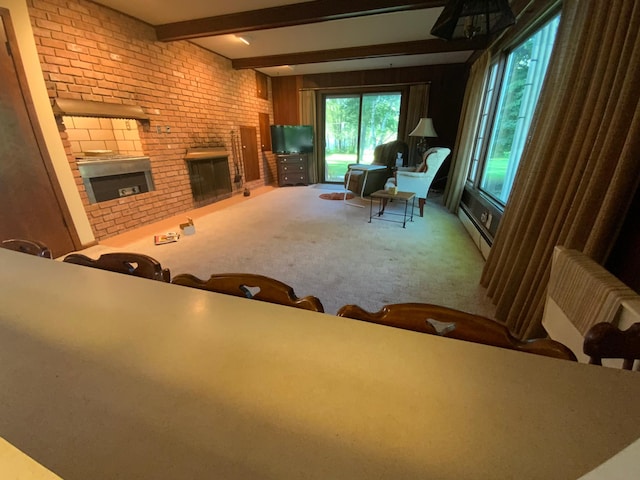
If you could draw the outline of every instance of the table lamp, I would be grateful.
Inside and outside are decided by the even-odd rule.
[[[420,156],[422,156],[428,147],[428,143],[426,138],[435,138],[438,136],[434,128],[432,118],[420,118],[419,122],[409,136],[421,137],[417,145]]]

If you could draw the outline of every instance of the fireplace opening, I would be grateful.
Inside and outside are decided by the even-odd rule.
[[[145,174],[144,172],[131,173],[101,177],[96,177],[89,180],[91,184],[96,202],[100,202],[117,198],[148,192],[149,190]]]
[[[90,203],[95,203],[148,192],[154,190],[154,185],[149,157],[136,157],[115,155],[90,158],[79,158],[77,163]]]
[[[232,189],[228,159],[228,152],[222,148],[213,148],[207,149],[199,148],[189,149],[185,158],[188,168],[191,187],[195,206],[199,207],[210,204],[223,199],[231,197],[232,193]]]

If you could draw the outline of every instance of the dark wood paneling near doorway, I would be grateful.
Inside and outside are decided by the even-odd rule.
[[[256,71],[256,83],[257,97],[263,99],[268,100],[268,76],[260,72]]]
[[[256,127],[240,126],[240,132],[245,181],[247,182],[261,179],[258,153]]]
[[[299,125],[299,91],[302,81],[302,77],[298,76],[288,76],[286,77],[272,77],[272,84],[273,107],[274,117],[274,124],[279,125]]]
[[[456,137],[459,118],[468,76],[468,66],[464,64],[454,64],[452,65],[438,65],[404,68],[396,68],[351,72],[341,72],[324,74],[306,75],[302,78],[302,88],[311,88],[321,90],[326,90],[349,87],[354,88],[365,88],[377,86],[407,85],[419,83],[429,83],[430,87],[428,115],[433,119],[439,137],[430,142],[432,146],[445,146],[453,149]],[[408,131],[413,130],[412,126],[407,125]]]
[[[445,146],[452,149],[456,139],[458,123],[468,75],[468,66],[464,64],[454,64],[404,68],[396,68],[351,72],[341,72],[299,76],[277,77],[272,78],[272,86],[275,124],[299,124],[298,108],[299,104],[298,95],[301,88],[320,90],[329,90],[345,88],[366,88],[396,85],[400,86],[421,83],[429,83],[431,87],[428,115],[434,119],[439,137],[431,142],[434,146]],[[409,131],[414,127],[406,125]]]
[[[259,113],[259,119],[260,137],[261,149],[263,152],[267,151],[271,151],[272,146],[271,145],[270,122],[270,118],[268,113]]]
[[[9,12],[0,7],[0,77],[2,81],[0,92],[0,205],[0,238],[21,238],[40,241],[46,244],[55,256],[63,255],[81,247],[77,233],[72,226],[72,221],[45,145],[44,138],[37,122],[22,63],[19,55]]]

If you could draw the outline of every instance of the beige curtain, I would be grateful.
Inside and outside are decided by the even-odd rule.
[[[412,166],[420,163],[421,159],[418,150],[417,145],[420,139],[419,137],[412,137],[408,135],[417,125],[420,119],[428,116],[429,94],[430,84],[416,84],[409,87],[409,95],[406,130],[406,136],[404,140],[408,145],[409,153],[408,165]]]
[[[456,141],[452,155],[452,161],[444,195],[444,202],[449,211],[456,213],[461,199],[473,153],[475,137],[487,78],[487,74],[490,63],[490,53],[488,49],[472,66],[466,88]]]
[[[299,102],[300,108],[299,115],[300,121],[302,125],[312,125],[314,132],[314,151],[308,155],[309,166],[308,170],[309,180],[310,183],[318,183],[319,174],[318,153],[318,143],[320,140],[318,137],[317,118],[316,111],[316,93],[312,90],[301,90],[299,94]]]
[[[553,247],[559,245],[581,251],[600,263],[605,261],[626,214],[640,177],[640,35],[640,3],[635,0],[564,0],[557,40],[546,80],[512,192],[481,279],[497,307],[496,317],[506,322],[516,335],[525,338],[542,334],[541,321]]]

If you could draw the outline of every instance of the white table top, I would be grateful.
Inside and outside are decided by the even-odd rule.
[[[383,165],[371,164],[351,164],[350,166],[349,164],[349,169],[356,171],[372,171],[384,169],[387,169],[387,167]]]
[[[0,249],[0,436],[65,480],[138,479],[371,479],[577,479],[640,437],[640,374],[575,363],[427,335],[67,264]]]

